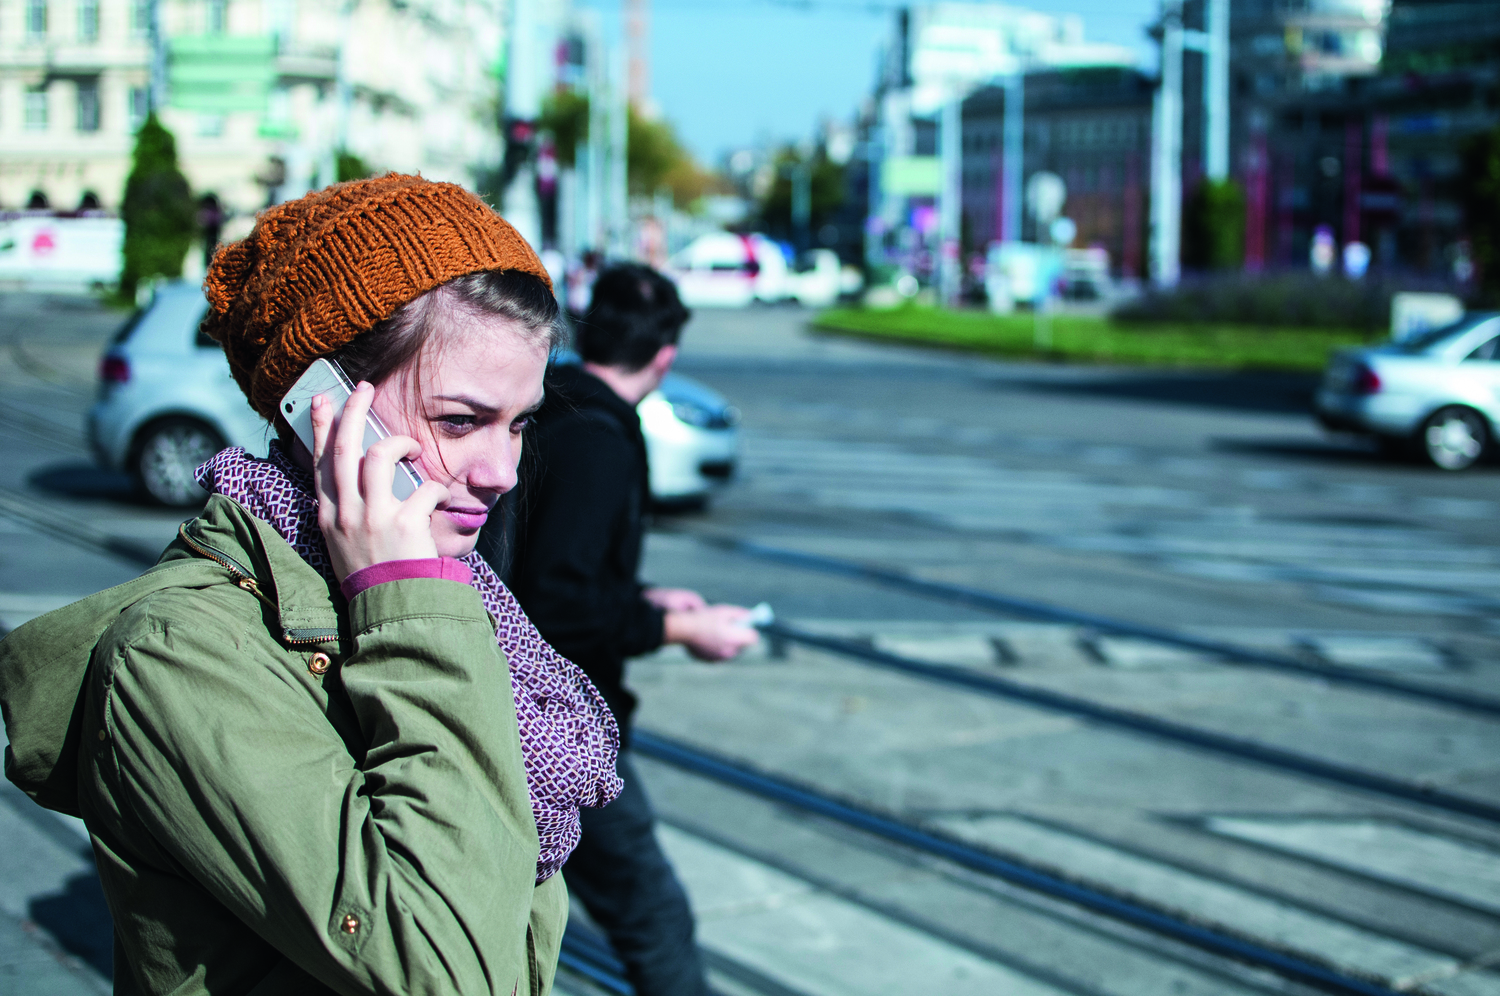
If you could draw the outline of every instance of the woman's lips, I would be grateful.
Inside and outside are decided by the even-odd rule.
[[[478,530],[484,525],[490,510],[482,508],[449,508],[440,510],[446,515],[462,530]]]

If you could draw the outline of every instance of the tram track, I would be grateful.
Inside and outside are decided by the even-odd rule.
[[[900,570],[823,555],[781,548],[742,538],[693,532],[692,537],[709,547],[817,573],[853,579],[948,604],[964,606],[1008,617],[1078,626],[1099,635],[1127,637],[1177,649],[1202,653],[1224,664],[1252,667],[1376,692],[1475,714],[1491,719],[1500,719],[1500,699],[1472,693],[1453,691],[1336,664],[1317,663],[1282,654],[1152,626],[949,583],[923,580]]]
[[[772,623],[761,630],[772,638],[823,650],[864,664],[1072,716],[1193,749],[1338,786],[1440,810],[1500,825],[1500,805],[1347,765],[1338,764],[1252,740],[1235,737],[1007,679],[976,672],[972,669],[923,661],[883,651],[860,642],[810,632],[781,623]]]
[[[781,776],[764,772],[739,760],[639,728],[633,736],[633,750],[644,756],[720,784],[881,839],[919,853],[1068,904],[1231,961],[1260,968],[1281,977],[1328,992],[1366,996],[1395,996],[1398,990],[1310,958],[1303,953],[1277,947],[1145,903],[1138,898],[1114,892],[980,848],[952,836]],[[587,953],[575,947],[576,957]]]

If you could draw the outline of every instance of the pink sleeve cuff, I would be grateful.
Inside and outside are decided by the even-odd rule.
[[[351,601],[362,591],[385,582],[418,578],[434,578],[454,581],[467,585],[472,583],[473,574],[470,567],[457,559],[449,557],[389,561],[375,564],[352,573],[345,578],[341,585],[341,591],[346,599]]]

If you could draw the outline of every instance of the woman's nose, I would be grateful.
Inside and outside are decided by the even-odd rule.
[[[511,438],[510,432],[506,432],[502,441],[497,445],[482,447],[468,467],[465,482],[471,490],[502,494],[514,488],[518,479],[517,467],[519,455],[519,444]]]

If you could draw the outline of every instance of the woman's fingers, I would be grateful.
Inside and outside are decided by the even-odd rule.
[[[410,496],[402,504],[402,513],[418,517],[427,527],[430,534],[430,518],[435,513],[437,506],[450,496],[448,488],[436,482],[426,481]]]
[[[320,499],[327,499],[336,503],[336,493],[333,486],[330,463],[325,462],[329,445],[333,422],[331,402],[324,395],[318,395],[310,402],[310,418],[313,430],[313,467],[315,486]]]
[[[387,437],[372,445],[365,455],[361,473],[361,481],[366,504],[384,509],[388,501],[394,502],[394,482],[397,463],[401,460],[415,460],[422,453],[422,446],[413,438],[405,435]],[[415,494],[405,499],[408,503],[414,498]],[[447,491],[444,487],[441,492],[446,495]]]
[[[360,481],[366,418],[374,397],[373,387],[367,382],[361,381],[347,401],[333,433],[332,446],[332,467],[340,509],[357,505],[361,499]]]

